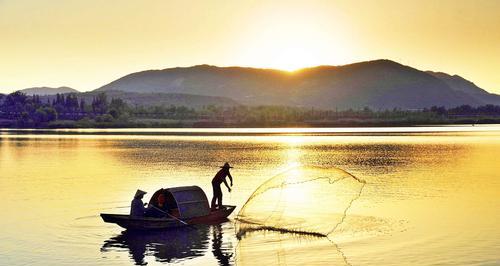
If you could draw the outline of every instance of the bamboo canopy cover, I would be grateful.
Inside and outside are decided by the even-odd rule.
[[[183,219],[204,216],[210,214],[210,209],[207,197],[203,190],[197,186],[184,186],[182,187],[172,187],[174,188],[161,189],[155,192],[152,197],[150,203],[156,205],[157,199],[160,193],[165,194],[167,201],[170,205],[176,205],[179,213],[179,218]]]

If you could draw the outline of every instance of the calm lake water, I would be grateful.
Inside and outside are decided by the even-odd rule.
[[[188,265],[500,265],[500,126],[455,126],[443,127],[288,129],[144,129],[19,131],[0,129],[0,193],[2,197],[0,227],[0,265],[122,265],[145,264],[152,265],[170,263]],[[292,166],[313,166],[325,169],[338,167],[367,182],[360,196],[353,202],[341,227],[327,238],[269,231],[255,231],[238,240],[235,218],[240,208],[260,184]],[[103,223],[98,213],[128,213],[128,207],[137,187],[148,191],[145,200],[156,190],[163,187],[198,185],[211,197],[210,180],[225,160],[233,165],[234,188],[231,194],[223,188],[225,203],[239,206],[229,221],[219,225],[199,226],[196,230],[186,229],[144,234],[129,233],[115,225]],[[319,202],[311,208],[321,208],[323,204]]]

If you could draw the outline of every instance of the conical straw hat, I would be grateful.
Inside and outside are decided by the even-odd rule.
[[[222,166],[219,168],[234,168],[230,166],[228,162],[227,162]]]
[[[148,192],[143,191],[139,189],[138,189],[135,194],[134,198],[137,198],[147,193]]]

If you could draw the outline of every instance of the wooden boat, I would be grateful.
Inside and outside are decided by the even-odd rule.
[[[102,213],[100,214],[104,222],[109,223],[114,223],[124,228],[132,230],[155,230],[172,228],[197,224],[210,224],[219,222],[225,220],[234,210],[236,206],[226,205],[219,209],[213,210],[210,209],[206,195],[200,187],[196,186],[187,186],[183,187],[176,187],[165,189],[161,189],[155,192],[151,198],[149,204],[154,206],[160,208],[158,201],[159,196],[163,194],[166,200],[165,204],[161,209],[170,215],[169,216],[157,218],[155,217],[132,217],[126,214],[110,214]]]

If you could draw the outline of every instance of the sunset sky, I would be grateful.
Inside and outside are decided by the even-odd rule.
[[[424,70],[435,70],[463,76],[490,92],[500,93],[500,1],[488,0],[393,1],[389,0],[367,1],[230,1],[99,0],[0,0],[0,93],[36,86],[69,86],[82,91],[93,90],[122,76],[136,71],[202,64],[225,66],[247,66],[290,70],[317,65],[337,65],[382,58],[386,58]]]

